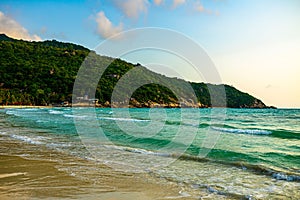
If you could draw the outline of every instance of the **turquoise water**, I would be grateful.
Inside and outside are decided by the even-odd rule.
[[[154,109],[68,108],[52,108],[50,109],[6,109],[0,110],[0,132],[2,140],[13,140],[59,151],[96,162],[102,162],[116,169],[138,173],[143,172],[149,173],[156,177],[177,183],[192,190],[188,195],[196,197],[199,190],[234,198],[262,199],[279,198],[300,198],[300,110],[294,109]],[[18,151],[13,153],[22,155],[22,150]]]

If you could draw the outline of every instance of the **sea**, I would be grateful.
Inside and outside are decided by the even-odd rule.
[[[60,107],[62,108],[28,108],[18,109],[14,108],[0,109],[0,141],[1,145],[11,142],[21,144],[25,148],[1,148],[1,156],[18,156],[28,159],[40,159],[59,160],[58,155],[65,155],[87,161],[106,165],[112,170],[133,174],[147,174],[158,182],[177,184],[181,189],[177,198],[186,197],[200,199],[300,199],[300,109],[244,109],[210,108],[201,109],[191,108],[84,108]],[[75,169],[80,163],[65,165],[61,162],[60,169],[74,176],[85,176],[89,170],[94,172],[93,165],[86,165],[84,169]],[[41,156],[40,151],[51,152],[55,156],[49,157]],[[94,176],[86,176],[87,179]]]

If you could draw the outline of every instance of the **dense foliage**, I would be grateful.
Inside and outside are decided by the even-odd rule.
[[[76,77],[76,73],[82,62],[89,52],[88,50],[77,49],[77,46],[68,45],[60,47],[56,41],[38,42],[31,42],[19,41],[1,41],[0,44],[0,66],[0,84],[1,88],[0,95],[0,103],[5,104],[23,104],[44,105],[53,102],[63,101],[70,98],[73,83]]]
[[[181,101],[189,102],[206,107],[212,106],[210,93],[214,90],[217,95],[219,87],[225,88],[227,99],[227,107],[264,107],[265,105],[259,100],[248,94],[241,92],[233,87],[226,85],[216,85],[201,83],[191,83],[175,78],[169,78],[164,76],[150,71],[138,64],[135,65],[119,59],[115,59],[99,55],[79,45],[55,41],[33,42],[12,39],[3,34],[0,34],[0,105],[41,105],[58,104],[65,101],[71,102],[74,82],[77,76],[77,72],[83,63],[94,67],[95,71],[90,75],[86,75],[81,81],[86,82],[94,76],[98,76],[99,70],[96,66],[101,66],[106,68],[101,77],[97,85],[96,90],[91,96],[95,95],[101,105],[110,103],[112,94],[116,87],[119,87],[119,96],[125,96],[133,106],[138,106],[143,107],[148,106],[152,103],[168,105],[177,103]],[[189,98],[188,92],[190,86],[195,93],[197,103]],[[78,97],[86,95],[87,91],[82,90],[77,93]],[[137,88],[133,91],[128,91],[129,88],[139,84],[143,86]],[[169,85],[177,86],[169,90]]]

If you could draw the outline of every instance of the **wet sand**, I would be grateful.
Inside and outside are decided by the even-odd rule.
[[[26,149],[34,148],[34,145],[28,145],[12,143],[5,143],[1,140],[0,157],[0,200],[21,199],[90,199],[113,200],[132,200],[173,199],[191,199],[181,195],[179,186],[173,183],[167,181],[158,183],[156,179],[148,174],[137,174],[114,171],[105,165],[101,164],[97,164],[83,159],[80,159],[58,153],[51,154],[42,151],[37,152],[37,159],[30,159],[12,155],[6,155],[12,153],[15,148],[23,148],[28,153]],[[49,155],[56,158],[54,162]],[[3,151],[11,149],[11,151],[6,153]],[[59,155],[61,158],[57,159]]]

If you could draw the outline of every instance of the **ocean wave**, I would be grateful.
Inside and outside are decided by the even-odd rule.
[[[197,162],[207,162],[218,163],[224,165],[241,168],[241,169],[246,170],[252,171],[253,173],[267,175],[277,180],[289,181],[294,182],[300,182],[300,177],[299,173],[289,172],[280,171],[270,168],[269,167],[257,164],[251,164],[243,162],[236,162],[221,160],[217,160],[212,158],[202,157],[185,154],[168,153],[156,151],[152,151],[144,149],[138,148],[129,147],[113,145],[105,145],[106,148],[114,149],[116,150],[129,152],[138,154],[142,154],[146,156],[148,155],[152,156],[167,157],[181,160]]]
[[[127,118],[120,118],[106,117],[99,117],[96,119],[102,120],[106,120],[121,121],[126,121],[141,122],[146,122],[151,120],[141,119]]]
[[[8,110],[7,109],[6,114],[9,115],[22,116],[21,114],[16,111],[12,110]]]
[[[276,137],[284,139],[300,139],[300,134],[298,133],[297,133],[290,131],[286,130],[282,131],[278,131],[276,130],[275,132],[274,130],[272,135],[275,137]]]
[[[22,110],[27,111],[37,111],[41,109],[42,108],[21,108]]]
[[[168,125],[181,125],[181,121],[166,121],[165,123]]]
[[[49,110],[49,112],[48,110],[49,114],[63,114],[63,112],[62,111],[54,110]]]
[[[66,143],[49,143],[45,145],[48,147],[54,148],[67,147],[72,147],[73,145],[74,144]]]
[[[157,156],[162,157],[166,157],[178,159],[183,160],[192,161],[196,161],[203,162],[210,161],[210,159],[186,154],[170,153],[157,151],[153,151],[140,148],[128,147],[129,146],[111,145],[104,145],[105,148],[128,152],[139,154]]]
[[[181,125],[194,127],[203,128],[213,127],[220,128],[234,128],[234,127],[229,125],[223,124],[212,124],[208,122],[209,123],[203,123],[205,122],[201,123],[200,122],[196,123],[187,123],[180,121],[166,121],[165,123],[168,125],[175,125],[179,126]]]
[[[198,186],[199,188],[202,187],[206,188],[208,192],[213,193],[220,195],[221,195],[234,199],[241,199],[250,200],[255,199],[251,196],[253,195],[246,195],[235,193],[230,192],[226,191],[226,189],[220,186],[215,185],[211,185],[203,184]],[[194,186],[195,188],[195,185]]]
[[[272,131],[267,130],[251,129],[244,129],[230,128],[226,128],[216,127],[212,126],[211,129],[222,132],[231,133],[242,134],[259,135],[268,135],[272,134]]]
[[[35,122],[40,123],[47,123],[49,121],[44,120],[40,120],[40,119]]]
[[[283,173],[273,172],[272,175],[272,177],[278,180],[293,181],[300,182],[300,176],[294,175],[288,175]]]
[[[124,150],[129,152],[141,154],[150,155],[165,157],[171,157],[169,153],[163,153],[151,151],[146,150],[142,149],[132,148],[125,148]]]
[[[226,165],[238,167],[244,170],[249,170],[253,172],[254,173],[259,174],[268,175],[277,180],[291,181],[294,182],[300,182],[300,175],[299,173],[277,170],[274,169],[263,165],[246,163],[244,162],[229,162],[225,161],[213,160],[213,162],[214,162]]]
[[[88,116],[82,115],[73,115],[69,114],[65,114],[62,116],[69,118],[85,118]]]
[[[252,170],[254,172],[260,174],[270,175],[273,178],[277,180],[291,181],[294,182],[300,182],[300,176],[298,173],[278,171],[261,165],[256,165],[241,163],[234,163],[232,164],[236,166],[240,166],[244,169]]]
[[[300,174],[296,172],[290,172],[277,170],[270,168],[269,167],[257,164],[251,164],[243,162],[234,162],[221,160],[217,160],[209,158],[205,158],[183,154],[178,157],[178,155],[169,155],[173,157],[176,156],[181,160],[193,161],[198,162],[209,162],[218,163],[224,165],[241,168],[241,169],[245,170],[249,170],[257,174],[269,175],[271,177],[277,180],[280,180],[294,182],[300,182]]]
[[[152,151],[139,148],[135,148],[122,146],[114,145],[104,145],[105,148],[118,150],[120,151],[124,151],[134,153],[148,155],[160,156],[165,157],[170,157],[171,155],[172,154],[164,153],[156,152]]]
[[[38,112],[38,109],[9,109],[4,112],[8,115],[13,115],[19,117],[26,117],[30,114],[34,113],[35,114],[39,114],[43,112]]]

